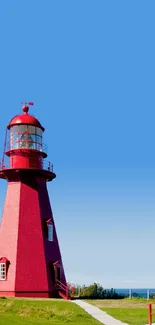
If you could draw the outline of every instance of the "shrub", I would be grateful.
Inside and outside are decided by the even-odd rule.
[[[117,294],[113,288],[109,290],[109,289],[104,290],[104,288],[99,284],[95,283],[89,286],[85,286],[80,287],[80,293],[79,298],[86,299],[121,299],[125,297],[123,296],[119,296],[121,295]],[[75,286],[75,293],[78,293],[79,291],[79,286]]]

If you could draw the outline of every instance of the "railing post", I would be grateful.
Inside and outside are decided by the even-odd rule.
[[[152,304],[150,304],[152,303],[148,304],[148,315],[149,325],[152,325]]]
[[[150,294],[150,290],[148,288],[147,293],[147,300],[149,300]]]

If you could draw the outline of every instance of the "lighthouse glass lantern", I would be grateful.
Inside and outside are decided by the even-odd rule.
[[[24,148],[37,150],[42,151],[42,132],[41,128],[34,126],[25,124],[25,125],[14,126],[10,127],[10,149],[17,149]]]
[[[59,295],[65,297],[67,285],[54,220],[47,189],[47,183],[53,180],[56,176],[53,170],[53,165],[46,160],[47,156],[47,151],[46,147],[43,143],[43,134],[45,130],[39,121],[33,116],[29,114],[29,105],[23,105],[23,113],[13,117],[7,127],[6,132],[4,148],[0,171],[0,178],[7,180],[8,184],[7,191],[0,228],[0,296],[35,297],[53,297]]]

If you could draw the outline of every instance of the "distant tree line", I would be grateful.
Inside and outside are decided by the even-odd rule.
[[[94,284],[87,286],[82,286],[74,285],[75,289],[74,293],[77,298],[88,299],[120,299],[124,298],[124,296],[117,294],[113,288],[109,289],[104,289],[100,284],[94,283]]]

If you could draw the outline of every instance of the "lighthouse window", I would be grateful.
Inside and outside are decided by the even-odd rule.
[[[10,149],[17,148],[18,148],[18,134],[15,134],[11,133],[10,136]]]
[[[52,224],[48,224],[48,239],[49,241],[53,241],[53,225]]]
[[[42,136],[42,130],[40,128],[36,127],[36,134],[40,136]]]
[[[27,131],[27,125],[20,125],[19,127],[19,131],[17,132],[22,133],[23,133]]]
[[[0,280],[6,280],[6,264],[4,263],[0,263]]]
[[[22,134],[20,138],[21,142],[20,140],[20,148],[32,148],[33,146],[33,142],[32,138],[30,134]]]
[[[18,139],[18,134],[15,134],[11,133],[10,136],[10,140],[13,141],[17,141]]]
[[[18,126],[14,126],[13,127],[12,126],[10,130],[11,134],[19,133],[18,132]]]
[[[42,143],[42,138],[40,136],[36,135],[35,139],[37,143]]]
[[[35,130],[35,126],[33,126],[29,125],[28,128],[28,133],[35,134],[36,133]]]

